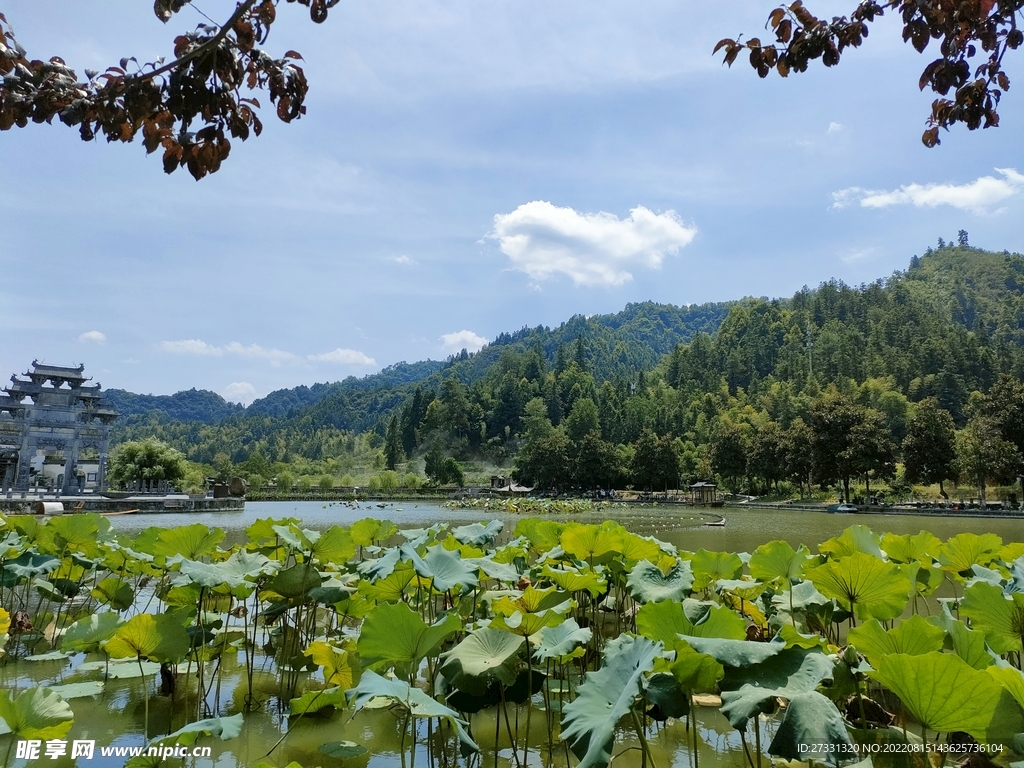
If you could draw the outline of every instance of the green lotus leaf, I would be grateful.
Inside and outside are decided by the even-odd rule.
[[[161,665],[155,662],[143,661],[140,666],[137,660],[133,660],[107,662],[99,661],[83,662],[73,669],[76,673],[87,674],[94,672],[101,672],[105,678],[114,679],[130,679],[142,677],[149,678],[159,673]]]
[[[832,680],[834,661],[817,649],[787,648],[778,643],[748,643],[747,645],[777,646],[779,650],[767,656],[750,648],[742,649],[742,654],[731,651],[714,653],[707,640],[689,640],[696,650],[711,653],[726,666],[725,674],[719,685],[722,692],[722,712],[734,727],[741,730],[746,729],[747,720],[759,712],[768,713],[774,711],[776,698],[790,699],[796,695],[814,691],[822,682]],[[740,641],[722,641],[735,647]]]
[[[375,582],[361,581],[358,587],[358,593],[362,595],[368,600],[373,600],[379,602],[397,602],[402,600],[406,588],[417,576],[411,563],[399,563],[385,578],[378,578]]]
[[[664,554],[660,542],[648,537],[643,537],[627,531],[623,528],[621,533],[622,543],[620,553],[625,563],[634,563],[644,560],[654,562]]]
[[[513,533],[516,537],[525,536],[531,544],[534,551],[541,552],[550,550],[559,545],[561,535],[568,524],[535,517],[522,519],[518,521]]]
[[[213,553],[224,538],[225,533],[222,529],[212,528],[201,523],[160,530],[149,549],[142,550],[163,558],[180,555],[191,560],[198,560],[202,557]]]
[[[277,533],[274,526],[282,526],[287,527],[291,525],[298,525],[302,522],[295,518],[259,518],[252,524],[246,528],[246,534],[249,541],[257,545],[275,542],[277,538]]]
[[[646,698],[651,707],[647,714],[656,721],[662,722],[670,718],[680,718],[689,713],[689,698],[686,692],[673,675],[664,673],[654,673],[645,681],[645,690]]]
[[[693,590],[698,591],[705,590],[720,579],[738,579],[742,573],[743,563],[742,559],[735,553],[709,551],[701,548],[693,556],[691,563],[692,569],[696,576]]]
[[[462,559],[459,552],[448,550],[439,545],[428,548],[422,559],[413,563],[420,577],[432,579],[433,587],[441,593],[456,589],[460,594],[470,590],[478,584],[479,578],[476,568]]]
[[[10,690],[0,692],[0,723],[6,725],[6,733],[11,733],[13,738],[46,740],[60,738],[67,734],[73,724],[74,714],[71,708],[60,695],[47,688],[36,687],[24,690],[16,698]]]
[[[939,568],[917,562],[903,564],[897,564],[901,571],[907,578],[911,586],[911,598],[925,597],[934,593],[943,582],[944,574]]]
[[[562,532],[558,542],[566,553],[579,560],[594,564],[609,559],[616,554],[621,554],[623,542],[621,533],[617,530],[608,530],[604,526],[569,523]]]
[[[549,609],[531,613],[516,610],[510,614],[498,614],[490,623],[490,627],[508,632],[519,636],[528,637],[535,635],[544,629],[560,625],[565,619],[564,614],[556,609]]]
[[[808,571],[808,578],[822,594],[838,601],[842,607],[856,613],[860,619],[872,617],[882,620],[891,620],[901,615],[907,604],[911,586],[908,579],[895,564],[885,562],[859,551],[838,560],[830,560],[822,565]]]
[[[364,518],[354,523],[349,531],[353,541],[357,546],[368,546],[386,541],[398,532],[398,527],[389,520],[379,520],[372,518]]]
[[[521,577],[521,575],[517,568],[511,564],[498,562],[491,557],[478,557],[474,558],[463,558],[466,564],[483,572],[486,578],[494,579],[500,582],[508,584],[514,584],[518,582]]]
[[[385,578],[393,573],[401,561],[402,553],[400,547],[391,547],[381,557],[364,560],[358,564],[355,570],[372,582]]]
[[[984,631],[969,629],[963,621],[953,617],[950,612],[948,603],[943,603],[941,613],[929,619],[929,622],[943,629],[948,635],[948,645],[954,653],[975,669],[985,669],[993,664],[993,657],[987,648]]]
[[[714,658],[726,667],[739,668],[746,668],[759,664],[767,659],[777,655],[786,649],[785,643],[781,641],[775,641],[767,643],[742,640],[726,639],[715,637],[704,637],[693,636],[683,638],[693,649],[700,653],[706,654]]]
[[[1022,640],[1024,640],[1024,593],[1014,593],[1004,597],[1002,589],[984,582],[976,582],[966,589],[960,607],[960,614],[970,619],[972,628],[984,632],[989,646],[998,654],[1022,650]]]
[[[689,561],[677,561],[667,574],[651,561],[644,559],[638,562],[629,573],[626,585],[632,595],[641,602],[649,603],[667,600],[678,601],[683,599],[689,592],[694,582],[694,575]]]
[[[750,575],[755,579],[767,582],[778,582],[783,588],[788,590],[794,581],[800,578],[805,564],[810,557],[810,553],[806,546],[802,545],[795,551],[786,541],[775,540],[759,546],[752,554],[749,565]]]
[[[106,518],[94,513],[64,515],[47,519],[46,526],[54,536],[53,541],[54,550],[52,554],[60,555],[73,552],[91,558],[99,557],[100,552],[99,541],[109,537],[110,523]]]
[[[309,656],[313,662],[322,668],[325,681],[328,686],[339,686],[346,689],[352,687],[358,682],[360,671],[359,661],[355,652],[355,642],[351,639],[345,639],[340,646],[321,640],[312,642],[304,651],[304,655]]]
[[[48,688],[29,688],[15,696],[8,690],[0,692],[0,722],[7,727],[3,732],[22,739],[33,738],[44,739],[59,738],[69,732],[76,716],[68,702]]]
[[[841,559],[857,553],[868,555],[881,560],[886,559],[886,553],[880,548],[880,537],[863,525],[854,525],[849,527],[838,537],[834,537],[819,545],[818,549],[820,553],[829,555],[833,559]]]
[[[842,715],[833,703],[820,693],[813,691],[791,695],[782,721],[768,749],[769,754],[788,760],[806,760],[808,755],[806,748],[812,745],[819,748],[814,754],[827,755],[856,754]]]
[[[1020,710],[1010,693],[985,671],[974,669],[956,655],[935,652],[917,656],[895,654],[882,657],[871,676],[891,690],[904,704],[916,720],[927,730],[945,733],[962,730],[982,742],[1005,740],[1024,728]]]
[[[561,738],[568,742],[580,761],[579,768],[608,768],[616,727],[619,720],[631,711],[641,691],[642,677],[653,669],[655,660],[663,651],[661,644],[642,637],[623,635],[608,642],[605,647],[604,662],[601,668],[588,674],[577,690],[577,697],[563,707]]]
[[[1024,672],[1008,665],[1004,666],[993,665],[984,670],[995,679],[1009,693],[1022,709],[1024,709]]]
[[[360,745],[350,741],[337,741],[324,744],[319,747],[318,751],[331,757],[339,759],[348,759],[358,757],[367,754],[368,750],[365,746]]]
[[[278,541],[290,550],[303,552],[307,551],[312,547],[312,543],[303,531],[298,528],[299,522],[293,522],[286,525],[273,525],[272,529]]]
[[[139,658],[157,662],[177,663],[185,657],[191,645],[189,635],[176,616],[168,613],[158,614],[138,614],[119,627],[111,639],[104,644],[104,649],[110,658]]]
[[[341,565],[356,555],[356,545],[348,529],[335,525],[324,531],[316,541],[312,543],[311,554],[312,558],[323,564],[330,564]]]
[[[864,654],[874,667],[884,655],[893,654],[919,655],[942,650],[946,634],[945,630],[934,625],[918,614],[899,624],[895,629],[886,631],[877,620],[871,619],[849,631],[848,642],[856,647],[858,651]]]
[[[289,707],[289,716],[296,716],[316,713],[330,707],[344,709],[347,705],[346,688],[337,686],[323,689],[308,691],[301,696],[290,700]]]
[[[1024,592],[1024,555],[1011,562],[1009,569],[1009,579],[1004,589],[1009,592]]]
[[[115,576],[109,576],[98,583],[91,591],[91,595],[102,604],[107,605],[117,611],[125,611],[134,604],[135,594],[131,585]]]
[[[89,681],[87,682],[72,683],[60,685],[49,686],[49,690],[59,695],[62,699],[66,700],[89,697],[99,695],[103,692],[105,685],[102,681]]]
[[[712,692],[717,690],[718,681],[724,676],[724,666],[711,656],[694,650],[686,640],[678,639],[674,646],[676,657],[669,665],[669,669],[683,690],[691,694]]]
[[[997,558],[1002,547],[1002,540],[998,535],[990,533],[979,535],[965,532],[950,538],[940,549],[938,559],[943,570],[958,573],[968,572],[975,565],[987,567]]]
[[[883,534],[881,544],[890,560],[899,563],[920,563],[924,565],[931,565],[938,556],[942,546],[942,540],[925,530],[915,535],[898,535],[891,533]]]
[[[535,613],[558,607],[563,610],[568,610],[571,596],[568,592],[561,591],[553,587],[541,589],[530,586],[517,597],[506,596],[494,601],[492,605],[492,610],[499,615],[509,616],[516,612]]]
[[[245,587],[253,587],[252,583],[261,575],[271,575],[277,571],[278,565],[262,554],[241,550],[234,553],[224,561],[216,563],[207,563],[180,557],[176,560],[174,556],[167,559],[168,566],[176,562],[179,564],[179,571],[193,583],[205,588],[215,588],[223,585],[232,590]]]
[[[59,650],[55,650],[44,653],[35,654],[24,657],[24,661],[35,662],[58,661],[67,661],[69,657],[67,654]]]
[[[819,649],[827,653],[828,641],[819,634],[803,634],[790,624],[786,624],[781,627],[778,634],[778,638],[784,642],[787,648],[792,647],[797,647],[807,649]]]
[[[233,739],[240,735],[244,722],[243,715],[240,713],[235,715],[204,719],[190,723],[178,730],[154,740],[151,744],[176,744],[191,745],[202,735],[219,737],[222,741]]]
[[[459,718],[457,712],[435,700],[422,690],[400,680],[386,678],[372,671],[366,671],[361,679],[359,685],[347,692],[347,696],[357,712],[376,699],[385,699],[400,707],[414,717],[444,719],[455,729],[464,751],[475,753],[480,749],[464,730],[465,722]]]
[[[725,606],[711,605],[687,598],[682,604],[672,601],[644,604],[638,611],[636,617],[637,631],[647,638],[660,641],[667,647],[673,647],[677,638],[681,636],[711,637],[738,640],[746,637],[746,621]]]
[[[495,680],[507,687],[515,681],[519,664],[519,652],[525,643],[523,637],[489,627],[482,627],[466,636],[459,644],[441,656],[445,661],[440,670],[451,685],[458,689],[477,696],[483,695],[490,680]]]
[[[468,544],[476,546],[487,546],[491,545],[504,528],[504,523],[498,520],[493,520],[486,525],[479,522],[453,528],[450,533],[456,540],[463,544]]]
[[[437,535],[448,526],[442,523],[437,523],[428,528],[400,530],[398,533],[405,538],[407,546],[414,549],[418,547],[431,545],[436,543]]]
[[[9,574],[16,579],[29,579],[48,574],[60,567],[61,562],[59,558],[49,555],[30,553],[26,552],[18,557],[5,561],[2,570],[5,574]],[[9,586],[7,578],[4,584]]]
[[[538,661],[545,661],[552,658],[560,658],[571,654],[578,646],[588,644],[592,638],[592,631],[588,628],[581,628],[574,618],[569,618],[554,626],[542,628],[531,640],[534,650],[534,658]]]
[[[569,593],[586,591],[595,597],[607,590],[607,580],[603,569],[585,566],[579,570],[570,566],[562,568],[556,568],[546,565],[542,572],[543,577],[561,589]]]
[[[749,601],[753,601],[765,591],[769,585],[763,582],[740,578],[742,579],[720,579],[715,585],[716,589],[722,593],[729,593],[743,600]]]
[[[814,606],[822,606],[830,603],[831,599],[820,593],[811,581],[801,581],[793,586],[789,593],[772,596],[772,603],[780,609],[789,609],[791,605],[793,611],[803,611]]]
[[[294,599],[305,598],[312,589],[320,587],[323,582],[323,578],[315,567],[309,563],[298,563],[276,574],[266,585],[266,589],[285,598]]]
[[[436,654],[441,644],[461,629],[461,621],[457,615],[452,613],[447,614],[432,625],[427,625],[417,613],[404,603],[378,605],[366,616],[357,644],[357,649],[364,669],[382,671],[394,668],[401,677],[407,678],[417,670],[422,659]]]

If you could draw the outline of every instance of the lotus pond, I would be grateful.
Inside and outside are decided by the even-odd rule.
[[[650,514],[628,529],[615,521],[513,517],[489,522],[454,521],[413,527],[370,518],[312,527],[307,516],[256,519],[227,533],[204,522],[146,527],[150,520],[77,515],[0,519],[0,765],[35,765],[14,752],[17,740],[95,740],[97,752],[81,766],[370,766],[508,768],[559,766],[680,768],[704,765],[764,768],[780,761],[917,765],[959,764],[967,754],[1005,766],[1024,755],[1024,546],[994,533],[874,533],[860,524],[806,547],[795,527],[742,553],[713,548],[708,537],[672,529],[668,519]],[[196,743],[213,749],[209,758],[100,757],[99,747]],[[76,765],[67,753],[43,764]]]

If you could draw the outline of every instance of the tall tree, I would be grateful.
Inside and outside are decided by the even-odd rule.
[[[764,482],[766,491],[774,484],[777,489],[779,481],[787,476],[787,442],[785,432],[773,421],[763,425],[754,432],[747,454],[747,471],[750,476],[759,478]]]
[[[997,423],[988,416],[978,415],[971,419],[965,427],[957,432],[955,442],[957,456],[955,465],[962,479],[973,484],[978,490],[979,500],[984,503],[986,499],[986,481],[1011,482],[1022,459],[1015,446],[1000,437]]]
[[[635,443],[630,469],[635,487],[648,490],[665,490],[676,487],[679,481],[679,458],[672,440],[667,436],[658,437],[651,429],[644,429]]]
[[[740,426],[732,424],[722,424],[717,431],[711,446],[711,463],[713,470],[725,480],[734,491],[739,491],[739,482],[747,476],[749,445],[746,435]]]
[[[858,453],[854,435],[855,429],[864,421],[864,409],[831,386],[810,408],[808,425],[811,431],[811,445],[814,458],[815,474],[820,482],[842,483],[844,500],[850,502],[850,478],[859,472]]]
[[[401,437],[398,416],[392,415],[387,428],[384,447],[385,463],[388,470],[395,470],[397,463],[401,461],[404,457]]]
[[[956,458],[955,443],[955,425],[949,412],[939,407],[938,399],[928,397],[917,404],[908,423],[907,435],[903,442],[902,448],[905,476],[910,483],[938,483],[942,498],[948,498],[943,486],[944,481],[955,476],[954,463]]]
[[[574,480],[581,488],[590,489],[600,487],[611,488],[620,478],[622,471],[618,453],[614,445],[602,439],[598,430],[592,430],[576,443],[574,466]]]

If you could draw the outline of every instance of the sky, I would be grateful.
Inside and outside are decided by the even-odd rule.
[[[274,55],[297,49],[310,85],[305,117],[286,125],[265,108],[263,136],[236,142],[221,171],[197,183],[183,169],[168,177],[140,144],[83,143],[66,125],[32,125],[0,134],[0,378],[25,371],[34,359],[60,365],[81,364],[101,385],[156,395],[200,387],[245,404],[276,389],[365,375],[402,360],[438,359],[524,326],[557,325],[573,315],[617,312],[630,302],[700,303],[752,296],[783,296],[833,278],[859,285],[904,269],[912,256],[967,229],[972,246],[1024,253],[1024,101],[1016,86],[1003,99],[999,129],[943,132],[941,146],[929,150],[919,142],[933,95],[918,91],[919,73],[931,59],[902,42],[897,18],[879,20],[863,48],[847,52],[837,68],[762,80],[742,60],[729,70],[710,52],[720,37],[761,34],[774,4],[748,0],[388,0],[345,0],[316,26],[303,6],[282,3],[266,49]],[[115,65],[123,55],[147,61],[170,55],[174,37],[207,20],[227,18],[234,3],[198,0],[163,26],[139,0],[6,0],[3,12],[32,59],[58,55],[79,72]],[[807,5],[820,15],[848,13],[855,3],[815,0]],[[1007,60],[1011,80],[1024,85],[1022,55]]]

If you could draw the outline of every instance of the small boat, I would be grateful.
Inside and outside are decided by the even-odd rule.
[[[123,510],[105,511],[100,511],[96,514],[106,517],[126,515],[138,513],[139,509],[134,509]]]

